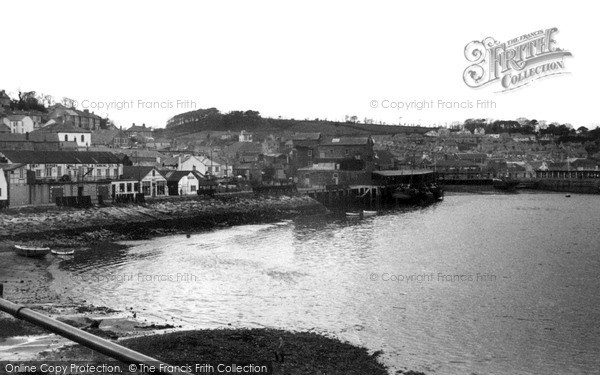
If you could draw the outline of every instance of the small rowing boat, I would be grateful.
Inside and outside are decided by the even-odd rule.
[[[51,253],[55,255],[74,255],[75,250],[67,250],[63,251],[55,250],[51,250]]]
[[[44,247],[37,247],[27,246],[15,245],[15,250],[18,255],[29,257],[43,257],[45,256],[51,251],[50,248]]]
[[[363,216],[367,217],[369,216],[373,216],[377,215],[377,211],[363,210]]]
[[[361,212],[346,212],[346,217],[351,218],[360,218],[361,216]]]

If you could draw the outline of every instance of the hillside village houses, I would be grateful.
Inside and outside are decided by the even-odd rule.
[[[78,148],[84,150],[91,146],[91,131],[83,128],[77,127],[70,121],[62,122],[56,122],[55,120],[51,120],[42,128],[35,131],[39,133],[52,133],[57,134],[59,140],[66,142],[70,141],[75,142]]]
[[[95,203],[107,202],[117,198],[143,195],[147,198],[199,194],[206,187],[213,188],[219,184],[227,186],[236,181],[258,184],[293,182],[300,188],[367,185],[373,183],[373,174],[380,170],[426,168],[433,169],[444,180],[473,180],[506,177],[523,179],[546,178],[600,178],[599,163],[589,156],[583,144],[575,142],[558,142],[556,136],[545,134],[526,134],[504,131],[486,133],[483,127],[449,129],[442,127],[429,129],[421,128],[404,133],[370,135],[366,134],[336,135],[321,133],[270,133],[257,131],[209,130],[177,136],[171,132],[157,131],[143,124],[124,128],[114,126],[93,113],[57,105],[48,108],[48,113],[12,111],[10,98],[0,90],[0,205],[11,206],[54,204],[64,198],[87,196]],[[171,130],[178,125],[171,122]]]
[[[49,109],[49,119],[58,122],[65,122],[72,123],[75,127],[85,129],[92,131],[100,129],[102,118],[86,109],[82,111],[72,108],[68,108],[61,104],[56,104]]]
[[[176,160],[176,169],[179,171],[196,171],[200,173],[204,176],[213,176],[219,178],[232,176],[233,167],[232,165],[222,164],[216,161],[216,159],[211,159],[203,155],[196,156],[187,154],[189,155],[177,155]]]

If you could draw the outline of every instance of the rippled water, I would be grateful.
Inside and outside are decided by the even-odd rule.
[[[77,254],[76,258],[61,263],[54,285],[73,297],[117,309],[132,307],[150,317],[171,320],[188,328],[235,326],[273,327],[324,332],[374,350],[384,350],[384,361],[395,369],[406,368],[437,374],[544,374],[548,373],[579,374],[599,373],[600,365],[600,197],[577,195],[567,198],[560,194],[518,194],[514,195],[449,195],[444,202],[428,207],[381,212],[378,216],[361,220],[338,217],[303,218],[274,224],[234,227],[188,237],[181,235],[129,243],[129,248]]]

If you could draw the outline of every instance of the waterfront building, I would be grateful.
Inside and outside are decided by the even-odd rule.
[[[126,191],[128,193],[142,193],[147,197],[160,197],[168,195],[167,184],[167,180],[156,167],[148,166],[125,166],[119,179],[130,181],[137,182],[138,186],[132,185],[132,192]],[[116,188],[119,187],[119,191],[121,191],[120,181],[115,181],[113,184],[112,191],[113,195],[116,194]]]
[[[119,178],[124,166],[113,153],[103,152],[69,151],[35,151],[13,150],[0,150],[0,168],[8,172],[8,204],[11,206],[55,204],[60,197],[90,197],[91,202],[98,202],[109,198],[110,180]]]
[[[172,196],[181,195],[196,195],[201,182],[207,179],[197,171],[176,171],[168,170],[162,172],[167,181],[168,195]]]

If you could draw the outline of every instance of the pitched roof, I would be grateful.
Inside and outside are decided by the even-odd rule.
[[[262,153],[262,147],[260,144],[251,142],[236,142],[225,148],[225,152],[229,154],[240,153],[258,153],[258,154]]]
[[[149,127],[142,126],[136,125],[132,125],[131,127],[124,131],[129,132],[152,132],[152,129]]]
[[[20,114],[14,114],[6,116],[10,121],[18,121],[22,120],[26,117],[28,117],[28,116]]]
[[[321,145],[327,146],[354,145],[365,145],[369,143],[371,138],[368,136],[363,137],[337,137],[329,138],[322,140]]]
[[[291,140],[296,141],[315,140],[319,140],[321,137],[321,133],[316,132],[318,133],[297,133],[293,135],[292,134]]]
[[[29,142],[38,143],[59,142],[58,134],[50,133],[37,133],[33,132],[28,135],[19,133],[6,133],[0,132],[0,141],[9,142]],[[27,138],[29,135],[29,139]]]
[[[159,176],[162,176],[161,172],[153,166],[123,166],[123,178],[128,179],[137,179],[142,178],[149,174],[153,170],[157,170]]]
[[[11,131],[11,129],[5,124],[1,122],[0,123],[0,133],[10,133]]]
[[[114,138],[118,136],[121,131],[118,129],[110,129],[106,130],[96,130],[91,133],[91,145],[103,145],[112,144]]]
[[[13,163],[34,164],[43,163],[66,164],[117,164],[121,162],[114,154],[107,152],[68,151],[36,151],[14,150],[0,150],[0,154],[4,155],[8,161]]]
[[[169,170],[165,171],[160,171],[167,180],[172,182],[181,180],[184,177],[189,176],[187,175],[192,174],[199,180],[204,179],[203,175],[197,171],[174,171]]]
[[[0,163],[0,170],[9,171],[14,170],[23,166],[25,164],[19,163]]]
[[[1,90],[0,93],[0,99],[10,99],[10,97],[6,94],[5,90]]]
[[[487,159],[487,154],[483,153],[456,153],[457,158],[461,160],[483,160]]]
[[[76,127],[71,121],[57,122],[51,120],[46,124],[50,124],[34,131],[35,132],[63,133],[90,133],[90,131],[88,130]]]

